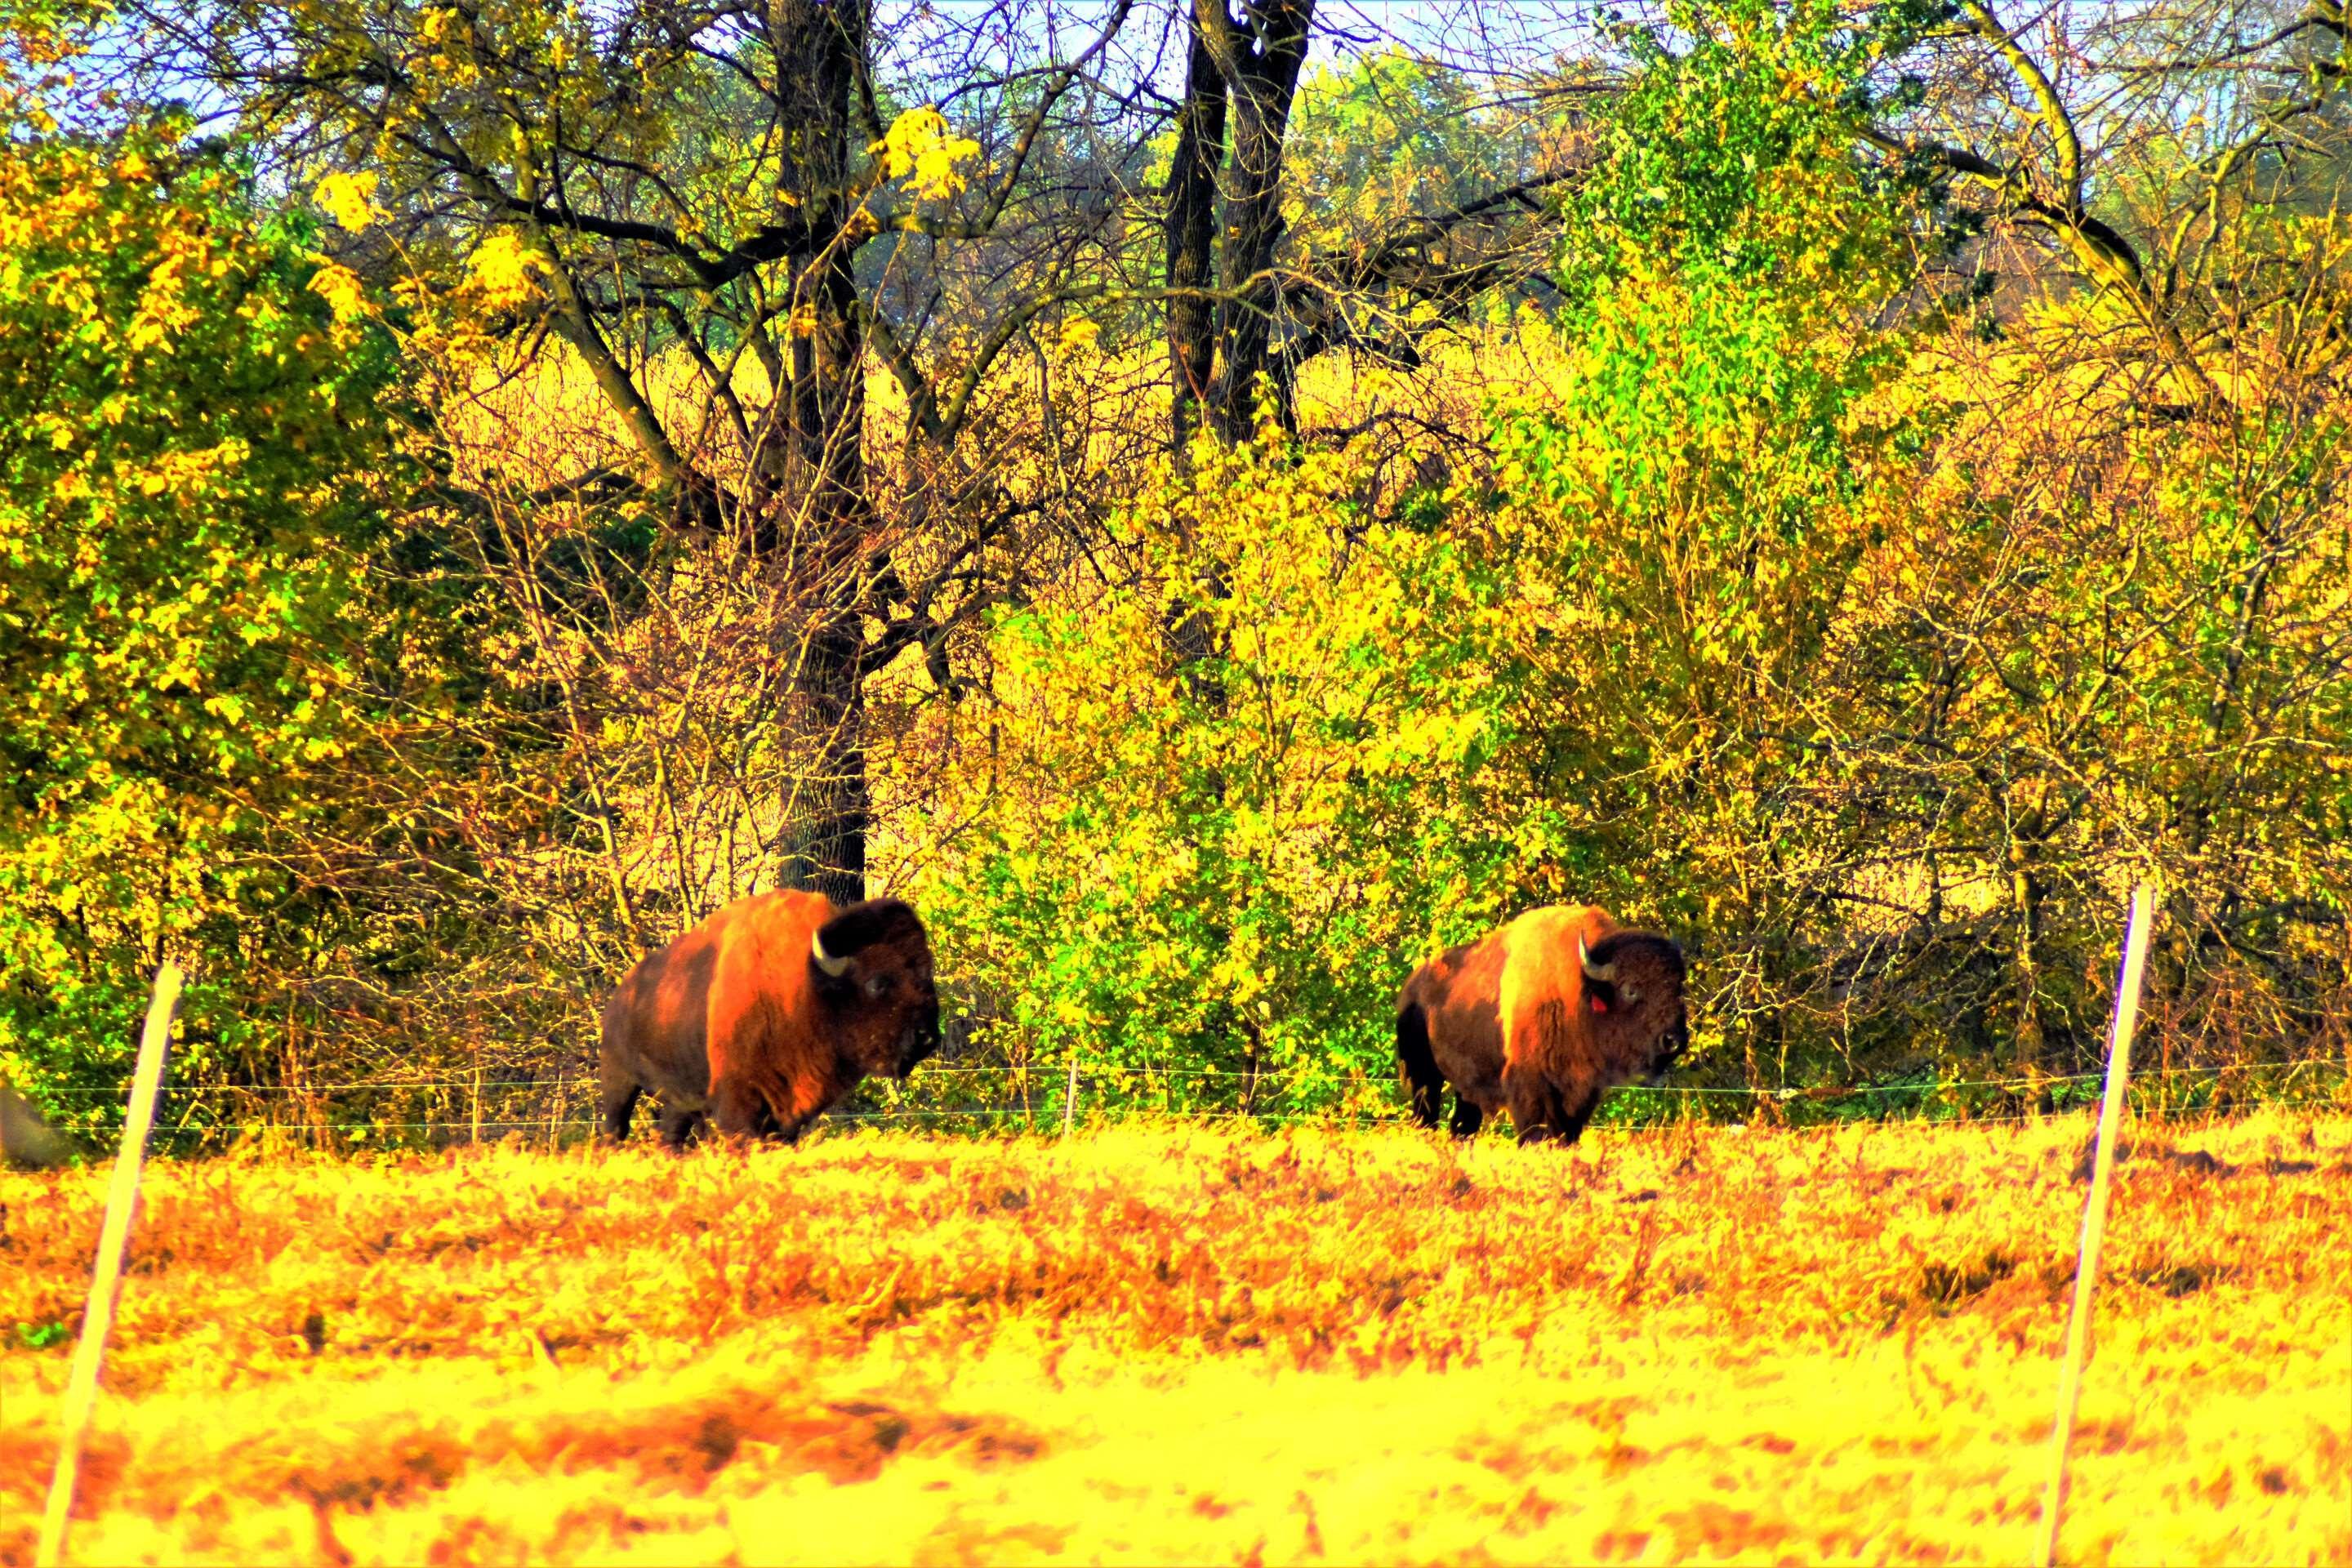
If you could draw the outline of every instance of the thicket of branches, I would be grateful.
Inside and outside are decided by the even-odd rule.
[[[1160,1103],[1307,1110],[1383,1100],[1391,996],[1418,959],[1541,900],[1600,900],[1692,946],[1702,1005],[1692,1082],[1724,1089],[2009,1079],[2030,1102],[2095,1058],[2124,883],[2152,869],[2168,890],[2154,1002],[2166,1067],[2340,1070],[2352,1001],[2352,508],[2344,493],[2352,303],[2352,66],[2335,0],[2163,0],[2094,9],[1704,0],[1595,29],[1570,13],[1483,7],[1392,39],[1316,0],[890,10],[864,4],[142,0],[99,8],[8,4],[5,414],[0,825],[0,1067],[68,1118],[121,1075],[141,971],[166,949],[198,966],[184,1071],[249,1092],[191,1097],[191,1131],[258,1118],[416,1122],[549,1114],[548,1084],[583,1064],[600,995],[637,956],[730,898],[781,884],[915,897],[944,958],[968,1076],[937,1075],[931,1103],[1051,1101],[1073,1059]]]

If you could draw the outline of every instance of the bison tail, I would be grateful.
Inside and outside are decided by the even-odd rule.
[[[1422,1127],[1433,1129],[1438,1123],[1444,1080],[1435,1060],[1430,1038],[1426,1013],[1418,1002],[1406,1002],[1400,1010],[1397,1025],[1396,1053],[1402,1079],[1410,1098],[1413,1118]]]

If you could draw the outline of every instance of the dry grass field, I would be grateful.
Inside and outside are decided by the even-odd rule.
[[[164,1164],[153,1171],[69,1558],[82,1563],[2022,1562],[2031,1552],[2083,1185],[2073,1179],[2085,1121],[2023,1125],[1601,1134],[1566,1154],[1382,1131],[1255,1133],[1131,1127],[1052,1143],[855,1134],[756,1155],[487,1150],[375,1164],[277,1160]],[[2083,1563],[2346,1563],[2352,1544],[2352,1116],[2278,1114],[2149,1134],[2121,1167],[2062,1556]],[[105,1174],[1,1176],[0,1563],[28,1563]]]

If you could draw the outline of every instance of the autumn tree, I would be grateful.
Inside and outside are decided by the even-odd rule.
[[[2322,574],[2342,497],[2341,399],[2352,350],[2340,328],[2347,279],[2342,213],[2352,113],[2346,12],[2329,0],[2286,5],[2237,1],[2032,12],[1961,0],[1932,14],[1885,67],[1907,85],[1856,127],[1869,152],[1936,175],[1988,231],[1973,263],[2000,285],[1994,316],[2036,359],[2038,374],[2000,399],[1970,434],[1992,460],[1977,467],[1980,504],[2000,511],[2054,486],[2067,506],[2034,503],[2021,516],[2122,504],[2151,526],[2172,507],[2194,509],[2161,553],[2193,588],[2178,596],[2146,576],[2158,545],[2137,527],[2127,553],[2084,569],[2016,631],[2019,657],[1994,679],[2019,701],[2020,729],[2044,755],[2084,758],[2072,768],[1989,766],[1983,781],[2000,798],[2021,1061],[2032,1068],[2055,1023],[2045,951],[2082,837],[2134,818],[2135,853],[2169,865],[2188,938],[2172,953],[2187,991],[2212,956],[2276,968],[2301,921],[2339,926],[2342,914],[2305,899],[2244,896],[2263,883],[2245,799],[2287,783],[2252,759],[2310,742],[2307,703],[2336,688],[2347,645],[2305,624],[2294,584]],[[2105,696],[2122,685],[2144,693],[2178,680],[2202,690],[2164,742],[2203,764],[2158,763],[2147,782],[2166,801],[2157,814],[2124,810],[2086,754],[2139,752],[2156,738],[2112,729]],[[2063,380],[2080,388],[2081,412],[2098,434],[2056,452],[2034,430],[2045,390]],[[1937,666],[1950,672],[1971,663],[1944,630]],[[2325,791],[2279,806],[2292,821],[2324,808]],[[2167,502],[2121,501],[2148,482],[2175,489]],[[1983,555],[1972,570],[1990,576],[2008,570]],[[2096,605],[2098,629],[2073,610]]]
[[[100,136],[64,129],[18,81],[0,86],[0,1074],[32,1086],[73,1126],[97,1104],[73,1097],[121,1077],[146,977],[165,955],[194,969],[174,1067],[184,1082],[239,1059],[275,990],[260,952],[284,931],[304,881],[287,868],[303,824],[332,811],[342,757],[366,743],[382,705],[362,684],[367,544],[380,532],[381,479],[398,464],[386,408],[395,363],[389,342],[357,314],[358,278],[319,255],[300,226],[257,215],[222,159],[188,150],[185,123],[164,119]]]
[[[1091,41],[1005,78],[984,143],[925,103],[900,110],[921,70],[885,76],[888,51],[924,46],[913,33],[884,37],[868,4],[640,4],[606,11],[376,0],[127,7],[148,90],[184,82],[234,104],[239,130],[297,184],[338,169],[371,178],[382,272],[414,269],[429,294],[467,267],[513,279],[492,330],[510,343],[553,336],[577,359],[628,445],[624,460],[566,477],[576,494],[654,506],[672,531],[739,552],[774,587],[776,657],[798,698],[792,721],[809,762],[775,866],[782,880],[855,898],[865,887],[868,806],[863,714],[865,681],[909,648],[938,647],[975,558],[1028,507],[985,464],[958,464],[982,383],[1042,313],[1103,287],[1089,261],[1115,231],[1108,208],[1035,186],[1033,162],[1049,132],[1103,118],[1090,74],[1130,7],[1110,6]],[[894,275],[921,239],[928,266],[952,270],[956,248],[996,246],[1018,229],[1022,246],[978,321],[885,306]],[[895,381],[908,457],[895,475],[877,470],[866,371],[876,363]],[[904,529],[906,487],[934,486],[928,539],[911,544]]]
[[[1187,17],[1187,65],[1166,192],[1165,242],[1173,444],[1180,452],[1200,427],[1230,443],[1249,437],[1264,410],[1295,431],[1297,377],[1307,364],[1336,351],[1408,369],[1418,364],[1423,339],[1465,321],[1482,299],[1545,273],[1558,236],[1556,193],[1584,167],[1580,146],[1569,127],[1575,90],[1549,63],[1512,62],[1521,89],[1514,96],[1481,95],[1459,70],[1398,51],[1370,54],[1346,73],[1302,77],[1316,26],[1315,0],[1196,0]],[[1338,145],[1415,173],[1410,198],[1349,205],[1353,223],[1293,223],[1300,208],[1341,202],[1364,184],[1362,170],[1349,171]],[[1310,106],[1303,136],[1293,135],[1304,79]],[[1297,188],[1299,156],[1307,158],[1312,189]],[[1437,145],[1469,153],[1456,160],[1427,157]]]

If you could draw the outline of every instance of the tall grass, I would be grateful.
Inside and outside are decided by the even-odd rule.
[[[73,1548],[82,1562],[1747,1561],[2017,1561],[2029,1550],[2082,1187],[2074,1180],[2086,1122],[1597,1135],[1564,1155],[1391,1133],[1119,1128],[1052,1143],[855,1134],[756,1154],[499,1149],[390,1160],[164,1163],[152,1174]],[[2342,1500],[2352,1479],[2351,1118],[2270,1113],[2139,1139],[2122,1166],[2063,1552],[2081,1562],[2319,1562],[2352,1553]],[[95,1176],[3,1177],[0,1563],[25,1562],[100,1195]]]

